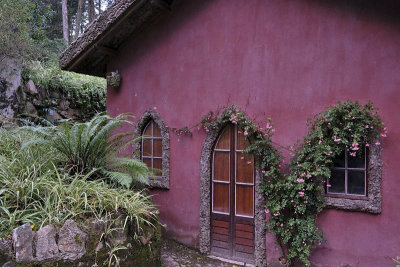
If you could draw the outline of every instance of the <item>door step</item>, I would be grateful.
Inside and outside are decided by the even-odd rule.
[[[207,256],[212,259],[214,259],[231,264],[239,266],[254,267],[256,266],[252,264],[239,261],[232,260],[216,256],[212,255]]]

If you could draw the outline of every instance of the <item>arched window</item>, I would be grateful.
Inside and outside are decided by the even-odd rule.
[[[141,156],[142,161],[151,169],[155,169],[155,176],[162,177],[162,161],[163,157],[162,148],[162,140],[161,131],[157,124],[152,120],[150,120],[144,129],[142,137]]]
[[[254,155],[243,152],[250,144],[241,130],[234,125],[228,125],[222,131],[213,150],[212,179],[211,183],[212,189],[211,205],[212,209],[211,216],[211,252],[216,255],[230,256],[233,259],[238,259],[249,262],[254,262],[254,206],[255,180]]]
[[[137,123],[134,132],[134,139],[139,141],[133,142],[133,157],[139,158],[150,168],[155,170],[155,175],[154,179],[150,179],[150,187],[153,188],[169,189],[169,164],[170,154],[169,131],[165,123],[159,114],[153,109],[146,110]]]

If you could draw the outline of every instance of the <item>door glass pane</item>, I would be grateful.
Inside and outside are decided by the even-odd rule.
[[[348,173],[348,194],[365,195],[365,172],[363,171],[353,171],[349,170]]]
[[[348,156],[348,168],[365,168],[365,150],[366,149],[362,148],[356,152],[356,157],[352,156],[349,153]]]
[[[249,145],[249,143],[242,130],[238,130],[237,133],[237,150],[242,150],[246,149]]]
[[[229,184],[213,183],[213,211],[227,213],[229,213]]]
[[[162,159],[153,159],[153,166],[155,173],[156,176],[162,176]]]
[[[221,136],[218,141],[218,143],[216,147],[216,149],[230,149],[230,128],[232,127],[227,126],[223,131],[222,135]]]
[[[143,156],[151,156],[152,154],[152,143],[151,139],[144,139],[143,142]]]
[[[236,186],[236,215],[253,216],[253,199],[254,201],[253,194],[253,186],[237,185]]]
[[[331,175],[331,176],[328,180],[328,190],[326,190],[330,193],[345,193],[345,171],[343,170],[332,170]],[[330,184],[330,188],[329,186]]]
[[[229,152],[215,151],[214,154],[214,180],[227,181],[229,181],[229,161],[230,157],[229,156]]]
[[[245,153],[239,152],[237,152],[237,165],[236,182],[241,183],[253,183],[254,171],[254,159],[253,155]]]
[[[156,157],[162,157],[162,140],[157,139],[153,139],[153,156]]]

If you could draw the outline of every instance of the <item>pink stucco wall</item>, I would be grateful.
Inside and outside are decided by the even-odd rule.
[[[223,105],[235,104],[246,111],[249,116],[261,120],[265,117],[272,117],[276,127],[275,142],[285,146],[292,144],[306,133],[306,119],[340,100],[359,100],[362,104],[371,99],[388,127],[388,138],[383,141],[382,213],[378,215],[332,210],[325,210],[319,217],[319,224],[325,232],[327,242],[313,252],[311,259],[314,265],[323,266],[392,266],[391,258],[400,254],[400,191],[399,187],[400,121],[400,22],[380,8],[380,1],[368,1],[370,7],[362,8],[366,1],[263,0],[216,0],[212,1],[182,1],[168,17],[124,45],[108,65],[109,70],[119,70],[124,80],[120,91],[108,90],[108,111],[113,115],[125,112],[131,112],[139,117],[148,108],[155,107],[170,128],[196,125],[200,120],[202,115]],[[179,241],[194,246],[198,243],[199,209],[200,201],[200,155],[205,136],[205,132],[194,130],[193,137],[178,137],[170,131],[171,141],[170,191],[155,191],[154,198],[161,211],[160,217],[167,226],[167,231]]]

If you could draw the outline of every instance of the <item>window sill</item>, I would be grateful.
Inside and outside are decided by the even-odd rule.
[[[366,196],[357,195],[343,194],[336,194],[328,193],[327,192],[326,197],[333,198],[347,199],[358,200],[368,200],[368,197]]]

